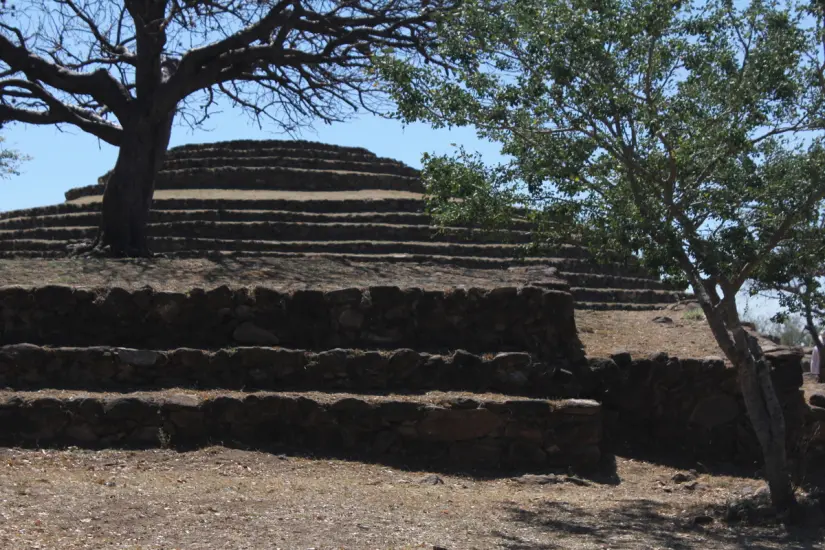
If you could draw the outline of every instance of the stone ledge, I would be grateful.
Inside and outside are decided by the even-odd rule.
[[[204,143],[186,144],[173,147],[168,150],[167,154],[173,156],[197,151],[218,149],[223,150],[246,150],[269,149],[297,150],[339,152],[355,154],[371,158],[377,158],[375,154],[365,148],[338,145],[307,140],[246,140],[234,140]]]
[[[423,193],[424,187],[420,180],[415,177],[387,174],[357,173],[342,173],[303,169],[251,167],[213,167],[161,171],[157,174],[155,190],[227,189],[242,190],[338,191],[371,190],[390,190]],[[106,185],[100,183],[67,190],[64,195],[67,201],[89,196],[102,195]]]
[[[441,231],[427,225],[345,222],[253,221],[178,220],[150,223],[148,230],[150,237],[168,237],[186,239],[209,239],[238,241],[239,246],[244,242],[270,242],[276,245],[282,243],[286,244],[344,242],[384,243],[388,242],[423,250],[431,249],[461,255],[488,255],[492,257],[505,257],[518,255],[520,245],[525,245],[531,238],[529,232],[514,230],[489,231],[467,228],[445,228]],[[88,238],[97,232],[97,226],[38,226],[27,228],[3,230],[0,236],[5,242],[12,239],[45,239],[52,240]],[[542,256],[563,257],[573,255],[580,256],[579,251],[572,247],[542,247]]]
[[[372,199],[253,199],[171,198],[154,198],[152,206],[153,210],[221,209],[226,210],[275,210],[326,213],[355,212],[424,212],[424,201],[419,199],[378,198]],[[99,203],[62,203],[59,204],[12,211],[0,212],[0,219],[81,212],[100,212]]]
[[[318,170],[332,170],[365,173],[398,175],[413,177],[419,177],[420,171],[398,162],[385,162],[372,160],[327,159],[321,158],[305,157],[298,153],[293,156],[235,156],[228,154],[221,156],[216,155],[192,157],[166,158],[160,171],[196,168],[227,167],[285,167]],[[106,183],[111,171],[98,178],[98,183]]]
[[[761,460],[761,451],[747,415],[737,380],[736,370],[717,357],[679,359],[664,353],[655,353],[645,357],[633,357],[627,353],[618,353],[608,358],[588,358],[588,367],[581,370],[569,390],[601,402],[604,408],[606,431],[613,443],[628,442],[658,450],[682,454],[693,458],[748,463]],[[772,369],[772,378],[786,418],[789,453],[797,448],[805,424],[806,405],[800,388],[802,383],[801,354],[778,349],[766,355]]]
[[[120,391],[177,387],[207,389],[254,390],[322,390],[366,392],[383,391],[422,392],[431,390],[489,392],[540,397],[564,397],[559,386],[554,380],[555,368],[533,360],[528,353],[504,353],[481,356],[461,351],[448,355],[435,355],[402,349],[385,352],[344,349],[334,349],[319,353],[281,348],[245,347],[218,350],[178,349],[168,351],[102,347],[80,348],[47,348],[26,344],[0,347],[0,386],[14,390],[69,389]]]
[[[34,288],[0,287],[0,342],[4,345],[19,343],[60,346],[120,346],[150,349],[172,349],[182,347],[214,349],[239,345],[273,345],[314,350],[341,348],[382,349],[410,348],[431,352],[464,349],[472,353],[505,352],[527,352],[548,363],[579,363],[585,357],[575,327],[572,296],[567,292],[529,287],[504,287],[492,289],[460,288],[439,291],[383,286],[326,291],[302,290],[286,293],[264,287],[197,289],[184,293],[155,291],[148,287],[136,290],[117,288],[81,289],[57,285]]]
[[[15,445],[105,447],[154,447],[168,445],[183,448],[225,442],[267,449],[281,444],[316,453],[340,453],[382,461],[399,460],[473,468],[503,468],[536,469],[560,466],[592,467],[599,461],[602,430],[600,408],[596,402],[583,400],[551,401],[459,394],[433,394],[417,397],[381,397],[346,394],[274,393],[239,394],[230,392],[144,393],[113,395],[78,392],[0,392],[0,444]]]

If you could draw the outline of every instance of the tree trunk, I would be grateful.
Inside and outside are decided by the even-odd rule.
[[[764,469],[774,506],[781,515],[793,512],[796,504],[786,452],[786,429],[783,412],[771,379],[769,366],[755,339],[746,333],[743,327],[739,326],[732,329],[737,355],[735,363],[738,371],[739,381],[747,412],[762,450],[764,461]]]
[[[745,331],[741,324],[734,300],[727,304],[727,308],[718,308],[711,305],[709,293],[700,288],[698,294],[710,328],[722,350],[737,369],[738,379],[748,415],[760,445],[763,457],[765,477],[768,482],[773,504],[780,515],[793,514],[797,508],[786,452],[786,429],[783,411],[770,376],[770,368],[756,339]]]
[[[134,124],[124,125],[124,134],[116,164],[107,182],[103,196],[102,217],[97,247],[114,256],[150,256],[147,231],[156,175],[160,169],[168,146],[174,112],[163,120],[155,121],[148,118],[138,119]]]

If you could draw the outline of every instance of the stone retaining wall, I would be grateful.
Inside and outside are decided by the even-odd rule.
[[[0,347],[0,387],[17,390],[60,389],[83,389],[93,391],[131,391],[164,388],[182,388],[285,391],[304,391],[311,390],[368,392],[387,391],[419,393],[434,390],[450,391],[487,392],[536,397],[566,397],[554,379],[557,369],[545,363],[536,361],[527,353],[503,353],[483,356],[461,351],[448,355],[437,355],[406,349],[375,351],[335,349],[318,353],[284,348],[244,347],[217,350],[181,349],[161,351],[102,347],[80,348],[48,348],[26,344]]]
[[[370,223],[251,221],[236,222],[199,220],[152,223],[149,227],[150,237],[197,238],[233,240],[268,241],[388,241],[423,246],[444,245],[448,243],[461,245],[473,255],[497,257],[510,257],[522,253],[511,245],[529,243],[532,237],[529,232],[504,230],[476,230],[468,228],[446,228],[440,231],[427,225],[405,225]],[[7,230],[2,236],[3,240],[20,239],[81,239],[95,235],[98,229],[94,226],[78,227],[65,227],[46,226],[40,227]],[[563,247],[542,247],[538,249],[542,255],[551,255],[555,257],[583,257],[586,253],[579,248]],[[505,244],[510,246],[496,247],[491,244]]]
[[[270,210],[324,213],[357,212],[424,212],[424,201],[419,199],[347,199],[335,200],[317,199],[303,200],[281,199],[207,199],[183,198],[177,199],[166,198],[153,200],[152,211],[161,210]],[[100,203],[62,203],[60,204],[13,211],[0,212],[0,219],[60,214],[69,214],[79,212],[100,212]]]
[[[699,459],[719,461],[752,462],[761,460],[761,452],[747,415],[739,388],[736,371],[717,358],[681,359],[658,353],[645,358],[632,358],[629,354],[621,353],[608,358],[589,358],[589,368],[582,370],[577,380],[568,382],[567,395],[577,394],[598,400],[603,404],[607,437],[614,443],[629,442],[660,451],[676,452]],[[789,450],[792,454],[799,443],[805,423],[806,407],[801,389],[802,382],[801,355],[789,349],[767,354],[772,367],[772,379],[785,413]]]
[[[369,189],[405,191],[423,194],[425,188],[418,178],[383,174],[331,172],[282,168],[244,167],[217,167],[209,168],[163,171],[158,173],[155,184],[155,190],[231,189],[242,190],[340,191],[349,191]],[[68,190],[65,194],[66,201],[88,196],[102,195],[105,187],[102,183]]]
[[[187,347],[210,349],[240,345],[273,345],[318,350],[342,347],[374,349],[412,348],[424,351],[464,349],[473,352],[529,352],[547,362],[563,364],[584,360],[574,321],[572,296],[567,292],[532,287],[435,291],[387,286],[326,291],[304,290],[284,293],[261,287],[232,289],[224,286],[209,290],[193,289],[187,293],[155,292],[150,287],[138,290],[110,289],[75,289],[63,285],[29,289],[18,287],[0,287],[0,344],[28,343],[61,346],[113,345],[152,349]]]
[[[171,148],[167,151],[167,155],[173,156],[182,155],[189,155],[200,151],[223,150],[231,151],[268,150],[285,150],[345,153],[367,158],[377,158],[374,153],[365,148],[338,145],[321,142],[317,142],[305,140],[237,140],[179,145]]]
[[[411,177],[419,177],[419,171],[413,168],[397,162],[385,162],[356,160],[306,158],[302,156],[293,157],[289,156],[235,156],[228,154],[224,156],[205,156],[176,158],[166,159],[160,171],[200,168],[223,167],[285,167],[315,170],[329,170],[381,174],[387,174]],[[110,172],[98,178],[98,183],[105,183],[108,179]]]
[[[599,404],[588,400],[551,401],[447,397],[413,401],[401,398],[346,395],[257,393],[253,394],[130,394],[125,396],[0,393],[0,445],[74,445],[86,447],[153,447],[169,445],[181,448],[211,444],[236,444],[267,449],[285,444],[304,451],[365,456],[376,460],[425,462],[431,464],[448,464],[462,468],[544,468],[554,466],[589,466],[598,462],[602,430]]]

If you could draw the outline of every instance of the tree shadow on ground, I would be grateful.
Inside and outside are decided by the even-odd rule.
[[[514,506],[506,509],[513,533],[496,532],[502,548],[510,550],[542,550],[600,548],[642,549],[663,548],[678,550],[698,549],[799,550],[822,548],[823,532],[811,529],[797,529],[787,530],[781,526],[749,526],[725,523],[717,518],[707,525],[698,525],[694,519],[698,517],[709,518],[707,509],[683,510],[674,518],[673,509],[651,500],[620,501],[613,507],[597,505],[582,507],[563,502],[547,501],[531,511]]]

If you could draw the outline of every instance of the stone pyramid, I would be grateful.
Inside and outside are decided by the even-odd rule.
[[[157,182],[150,229],[152,251],[173,257],[222,256],[318,256],[362,262],[405,262],[449,264],[464,267],[534,269],[539,286],[547,278],[555,288],[560,277],[567,283],[579,309],[656,309],[678,300],[682,295],[631,263],[597,264],[580,246],[543,247],[537,255],[524,255],[524,246],[532,241],[529,222],[515,219],[509,231],[485,232],[470,227],[433,228],[426,212],[422,186],[416,170],[397,161],[379,157],[364,149],[301,141],[232,141],[171,148]],[[95,235],[106,175],[95,185],[68,190],[65,204],[0,213],[0,257],[49,257],[65,255],[67,248]]]

